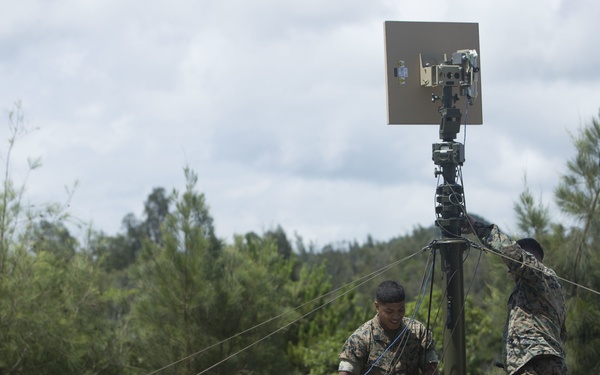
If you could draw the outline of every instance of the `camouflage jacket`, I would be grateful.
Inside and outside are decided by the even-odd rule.
[[[477,222],[474,227],[477,235],[483,243],[494,251],[502,255],[510,273],[514,276],[516,284],[509,298],[507,306],[508,314],[503,334],[503,347],[504,363],[509,374],[513,374],[526,363],[533,358],[540,355],[552,355],[565,358],[565,353],[562,345],[566,338],[566,330],[565,326],[566,312],[564,292],[555,272],[541,263],[531,254],[522,249],[516,242],[500,231],[496,225],[486,225]]]
[[[385,331],[380,324],[377,316],[365,323],[359,328],[347,339],[339,356],[340,360],[352,363],[360,374],[379,375],[408,375],[419,374],[424,363],[437,363],[437,356],[435,352],[435,345],[430,332],[426,330],[425,326],[420,322],[404,317],[402,328],[392,333]],[[398,335],[402,335],[395,342],[393,341]]]

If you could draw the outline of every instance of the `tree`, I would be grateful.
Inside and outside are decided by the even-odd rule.
[[[148,197],[144,206],[144,213],[146,218],[143,224],[146,236],[153,242],[158,243],[162,243],[161,234],[161,226],[163,223],[169,212],[169,208],[170,202],[167,196],[164,188],[154,188],[152,192]]]
[[[581,224],[581,228],[573,229],[572,234],[575,244],[574,255],[572,259],[573,268],[569,275],[576,284],[580,280],[580,276],[591,272],[589,259],[593,257],[593,248],[591,239],[597,237],[600,233],[599,229],[598,212],[600,193],[600,122],[594,118],[587,126],[581,129],[578,136],[571,136],[577,151],[576,156],[567,162],[567,174],[561,176],[559,184],[555,191],[556,202],[563,212]],[[581,262],[582,258],[586,258],[586,262]],[[578,292],[576,287],[574,293]]]
[[[561,176],[559,184],[555,191],[555,197],[557,204],[565,214],[575,219],[576,226],[567,229],[562,225],[555,225],[554,242],[555,254],[559,256],[562,264],[558,267],[564,278],[573,281],[568,306],[567,328],[570,335],[567,344],[569,366],[572,374],[594,373],[600,370],[597,359],[599,354],[600,340],[600,333],[598,329],[600,302],[597,296],[578,287],[579,282],[594,290],[600,290],[600,263],[597,250],[600,239],[599,205],[600,191],[600,120],[594,118],[572,138],[576,151],[575,157],[567,162],[567,173]]]
[[[122,226],[124,233],[117,234],[115,237],[107,236],[102,233],[97,233],[94,246],[95,256],[99,257],[104,268],[109,271],[121,271],[126,269],[133,264],[141,251],[144,241],[150,241],[156,243],[162,243],[160,228],[164,221],[169,211],[169,199],[165,194],[165,188],[155,188],[148,197],[144,205],[144,212],[145,220],[141,221],[132,213],[126,214],[122,220]]]
[[[536,202],[527,184],[527,179],[524,175],[524,189],[519,196],[519,201],[515,203],[513,207],[517,215],[519,229],[528,235],[536,238],[540,238],[548,231],[550,223],[549,207],[543,204],[541,198]]]
[[[286,259],[290,258],[293,252],[292,247],[288,240],[285,232],[281,226],[277,226],[276,230],[271,230],[266,233],[265,236],[267,239],[271,239],[275,241],[278,249],[278,253]]]
[[[132,305],[132,365],[149,370],[162,369],[160,373],[175,374],[197,374],[209,368],[211,374],[250,373],[285,373],[289,368],[285,357],[283,335],[276,335],[261,343],[261,349],[244,349],[273,332],[279,322],[268,320],[289,311],[289,293],[287,286],[291,279],[293,263],[280,256],[275,241],[271,238],[263,239],[255,235],[245,237],[235,236],[233,245],[226,246],[215,236],[213,224],[204,196],[195,191],[197,176],[191,170],[185,169],[186,189],[182,194],[175,192],[172,197],[175,209],[167,215],[160,234],[162,242],[145,241],[142,253],[135,270],[136,295]],[[285,319],[293,319],[291,314]],[[253,329],[259,323],[259,328]]]
[[[44,251],[51,253],[60,259],[69,260],[75,255],[78,244],[76,239],[71,235],[69,231],[62,222],[50,222],[46,220],[42,220],[33,224],[32,243],[33,241],[32,251],[38,254]]]
[[[106,316],[104,307],[112,300],[99,285],[102,274],[93,264],[88,255],[78,249],[78,242],[71,236],[63,222],[69,217],[61,205],[55,203],[36,205],[24,204],[27,179],[17,188],[10,174],[12,165],[11,155],[18,139],[28,133],[21,108],[19,104],[9,114],[9,146],[5,155],[5,171],[0,190],[0,297],[0,374],[43,373],[50,374],[76,373],[85,374],[99,372],[108,374],[117,373],[119,356],[113,345],[115,338],[112,322]],[[40,166],[39,159],[28,163],[29,172]]]
[[[132,326],[134,334],[132,341],[133,353],[132,364],[150,370],[156,370],[179,360],[210,344],[210,337],[204,329],[208,326],[207,322],[213,306],[208,306],[204,303],[214,298],[214,290],[212,286],[212,278],[216,271],[212,269],[214,260],[220,255],[221,245],[215,238],[212,223],[203,195],[195,192],[196,176],[191,170],[185,169],[186,188],[182,195],[175,191],[172,198],[176,205],[175,212],[166,216],[164,228],[160,234],[162,242],[143,241],[142,255],[135,267],[133,277],[136,284],[136,297],[132,303]],[[192,361],[187,361],[184,368],[180,367],[168,369],[165,373],[197,373],[198,365]]]

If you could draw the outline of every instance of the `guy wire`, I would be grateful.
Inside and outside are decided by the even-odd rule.
[[[489,252],[497,256],[513,261],[515,260],[503,254],[497,252],[492,249],[488,248],[484,245],[480,243],[476,243],[469,239],[465,238],[468,242],[472,244],[474,247],[484,251],[485,252]],[[591,288],[569,280],[558,275],[555,276],[560,280],[577,287],[599,295],[600,295],[600,291],[595,290]],[[523,264],[524,266],[540,272],[544,272],[544,270],[527,264]]]

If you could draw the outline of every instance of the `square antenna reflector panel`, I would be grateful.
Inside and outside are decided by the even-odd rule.
[[[416,22],[384,21],[385,42],[386,79],[388,124],[413,125],[438,125],[442,122],[438,109],[441,105],[441,101],[432,102],[432,95],[442,96],[442,86],[421,85],[421,68],[442,64],[447,60],[451,60],[454,53],[465,50],[475,50],[480,57],[478,23]],[[482,124],[481,74],[478,74],[477,87],[477,95],[467,109],[467,98],[463,96],[454,104],[462,113],[461,123],[465,123],[465,115],[467,124],[478,125]],[[459,90],[455,88],[454,93],[458,94]]]

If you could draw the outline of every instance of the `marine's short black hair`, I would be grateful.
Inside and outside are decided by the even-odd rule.
[[[377,301],[384,304],[391,303],[403,302],[405,299],[405,293],[404,289],[400,284],[395,281],[391,280],[386,280],[381,283],[376,290],[375,296]]]
[[[542,247],[538,241],[532,238],[523,238],[517,241],[516,241],[519,246],[526,251],[527,251],[534,254],[534,256],[536,252],[540,257],[540,260],[543,260],[544,256],[544,251]]]

